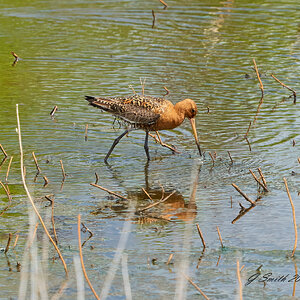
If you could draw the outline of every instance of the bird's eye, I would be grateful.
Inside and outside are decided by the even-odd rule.
[[[194,115],[195,112],[195,109],[192,108],[191,111]]]

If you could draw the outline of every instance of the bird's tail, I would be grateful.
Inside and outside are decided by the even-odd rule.
[[[97,107],[106,111],[109,111],[112,103],[113,102],[109,99],[102,98],[90,96],[85,96],[85,98],[89,103],[91,105]]]

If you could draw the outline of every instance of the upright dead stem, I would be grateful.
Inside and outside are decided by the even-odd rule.
[[[203,235],[200,228],[198,223],[196,224],[198,232],[198,233],[201,239],[203,246],[204,250],[206,247],[206,245],[204,240]]]
[[[32,198],[29,192],[25,179],[24,169],[23,152],[22,142],[21,135],[21,128],[20,124],[19,115],[18,104],[16,104],[17,124],[18,125],[17,130],[19,139],[20,153],[21,169],[21,173],[23,185],[29,200],[44,229],[44,230],[57,252],[63,264],[66,275],[68,278],[68,272],[66,264],[63,258],[59,249],[50,235],[43,221],[41,216],[38,211]]]
[[[297,226],[296,221],[295,210],[293,202],[290,194],[287,182],[285,178],[283,178],[286,189],[287,195],[288,193],[288,198],[289,198],[292,209],[293,219],[295,234],[295,240],[294,247],[292,252],[291,257],[293,257],[296,250],[297,244]]]
[[[239,286],[239,299],[242,300],[243,298],[242,283],[241,279],[240,274],[239,260],[237,260],[237,270],[236,268],[237,275]]]
[[[6,159],[8,156],[2,145],[0,143],[0,148]]]
[[[81,243],[81,236],[80,231],[81,217],[79,213],[78,215],[77,222],[78,236],[78,240],[79,252],[81,264],[82,270],[85,278],[88,284],[96,299],[100,300],[99,296],[98,296],[93,287],[87,275],[84,264],[83,259]]]
[[[232,183],[232,185],[245,199],[246,200],[251,203],[252,206],[255,206],[256,205],[255,202],[252,201],[246,194],[242,192],[238,186],[236,184]]]
[[[220,231],[218,226],[216,226],[219,238],[220,242],[222,248],[224,248],[224,247],[221,235]]]

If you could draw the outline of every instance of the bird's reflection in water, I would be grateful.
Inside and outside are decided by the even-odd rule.
[[[192,221],[196,216],[197,212],[197,208],[194,195],[186,202],[182,194],[177,189],[170,189],[166,190],[162,187],[150,187],[148,180],[148,164],[145,165],[145,189],[141,187],[133,190],[128,190],[126,197],[137,204],[135,206],[136,212],[133,221],[142,224],[164,223],[177,220],[186,221]],[[90,213],[97,215],[101,214],[108,218],[112,218],[118,215],[125,215],[129,206],[128,201],[109,196],[108,195],[109,202],[107,202]],[[194,180],[194,187],[196,187],[198,182],[198,173]],[[111,167],[110,169],[113,173],[116,179],[116,172]],[[149,207],[158,202],[162,202],[160,204]]]

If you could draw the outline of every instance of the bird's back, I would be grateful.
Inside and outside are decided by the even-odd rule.
[[[167,108],[170,104],[170,102],[163,98],[153,97],[136,94],[128,97],[105,98],[86,96],[86,100],[89,101],[90,105],[97,107],[112,114],[128,123],[132,126],[139,128],[148,129],[156,123],[160,116]]]

